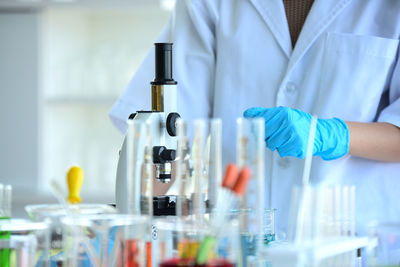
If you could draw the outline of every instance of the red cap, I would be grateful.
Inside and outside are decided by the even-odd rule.
[[[225,175],[222,184],[222,186],[229,189],[232,189],[238,177],[238,169],[236,165],[232,163],[230,164],[228,164],[225,171]]]
[[[232,189],[235,194],[239,196],[244,194],[245,190],[246,190],[247,184],[251,177],[252,176],[250,168],[245,166],[245,167],[242,168],[239,174],[239,176],[235,184]]]

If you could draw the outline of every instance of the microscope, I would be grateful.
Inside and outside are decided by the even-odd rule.
[[[155,177],[158,182],[167,183],[171,182],[172,170],[172,163],[176,158],[177,141],[176,134],[176,124],[180,116],[177,112],[177,83],[172,76],[172,43],[155,43],[155,77],[151,84],[151,89],[152,109],[149,111],[138,111],[130,115],[128,121],[128,130],[123,143],[120,153],[117,170],[116,185],[116,206],[120,213],[141,214],[142,189],[142,167],[146,161],[146,148],[148,151],[148,146],[145,141],[147,137],[145,131],[136,132],[135,135],[129,134],[130,129],[129,124],[134,123],[137,125],[150,128],[151,144],[151,152],[147,154],[152,156],[151,163],[155,168]],[[176,196],[157,196],[153,198],[153,209],[154,215],[174,215],[175,211]],[[135,158],[134,162],[127,162],[128,157]],[[128,145],[135,138],[135,145]],[[127,155],[133,151],[134,155]],[[133,150],[129,146],[135,146]]]

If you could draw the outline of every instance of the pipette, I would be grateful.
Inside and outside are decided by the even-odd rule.
[[[81,202],[80,193],[81,187],[83,182],[84,176],[83,170],[79,167],[78,166],[74,166],[69,169],[69,170],[67,174],[67,182],[69,193],[69,195],[67,199],[69,203],[74,204],[79,203]]]
[[[296,232],[295,241],[297,244],[301,244],[304,238],[304,224],[306,219],[305,216],[308,197],[306,196],[310,194],[309,180],[310,180],[311,167],[313,151],[315,135],[316,132],[317,118],[316,116],[313,116],[310,123],[309,135],[308,138],[306,154],[305,163],[303,171],[302,182],[302,189],[300,193],[300,197],[296,227]]]
[[[55,179],[50,182],[50,188],[53,195],[58,201],[60,205],[64,208],[66,215],[71,216],[72,214],[68,203],[73,204],[77,204],[81,202],[81,199],[79,195],[80,191],[83,181],[84,177],[83,170],[77,166],[71,167],[67,173],[67,182],[69,194],[66,202],[65,198],[65,194],[59,184]],[[91,263],[95,266],[100,266],[100,259],[96,255],[95,251],[92,245],[88,239],[81,233],[82,238],[80,240],[83,244],[87,252]]]

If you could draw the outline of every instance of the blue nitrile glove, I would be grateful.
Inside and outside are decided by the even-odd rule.
[[[295,109],[285,107],[269,108],[262,108],[257,107],[248,109],[244,113],[244,117],[250,118],[257,117],[262,117],[265,121],[265,136],[266,146],[273,151],[277,149],[281,157],[290,156],[301,158],[305,157],[309,131],[312,116],[308,113]],[[331,119],[318,119],[317,124],[313,151],[313,155],[320,156],[325,160],[331,160],[339,158],[348,153],[349,147],[349,131],[345,122],[337,118]]]

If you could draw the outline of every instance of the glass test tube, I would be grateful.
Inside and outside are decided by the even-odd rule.
[[[126,183],[126,187],[119,184],[119,188],[123,187],[126,198],[122,200],[122,205],[127,205],[127,213],[137,215],[144,214],[153,215],[153,187],[154,175],[152,170],[153,164],[151,125],[150,122],[143,123],[133,120],[128,120],[128,130],[126,140],[126,181],[116,181],[119,182]]]
[[[203,189],[203,185],[205,181],[204,172],[204,150],[206,142],[205,141],[205,120],[194,120],[194,137],[193,146],[192,157],[194,164],[194,178],[195,186],[194,184],[193,205],[193,214],[195,219],[200,225],[204,223],[205,207],[204,201],[205,199],[205,195]]]
[[[140,179],[137,174],[138,170],[136,165],[138,145],[138,139],[140,138],[141,130],[141,124],[140,124],[133,120],[128,120],[128,127],[126,141],[126,176],[127,178],[125,190],[127,199],[124,201],[127,201],[128,209],[127,209],[129,214],[133,214],[140,215],[140,205],[141,201],[140,192]]]
[[[11,185],[6,185],[0,184],[0,220],[9,220],[11,217],[11,205],[12,193],[12,189]],[[0,246],[0,260],[1,266],[7,267],[10,266],[10,249],[8,248],[1,248]],[[8,231],[0,231],[0,239],[1,241],[5,241],[10,239],[10,232]]]
[[[144,154],[143,181],[143,187],[141,191],[144,196],[140,198],[144,201],[141,204],[141,214],[148,216],[149,220],[148,228],[146,230],[147,234],[146,238],[145,251],[146,256],[145,267],[152,267],[152,244],[151,239],[152,235],[153,207],[153,183],[154,179],[153,164],[153,151],[152,146],[151,125],[150,123],[146,123],[144,128],[145,134],[143,135],[145,144]]]
[[[189,197],[189,193],[191,181],[192,171],[192,162],[190,153],[189,142],[187,135],[187,123],[182,119],[177,120],[177,149],[176,172],[174,185],[177,187],[178,193],[176,209],[176,214],[178,219],[183,219],[183,216],[189,214],[189,210],[186,209],[187,205],[185,207],[185,200]]]
[[[246,166],[250,168],[252,172],[252,177],[245,195],[240,202],[240,207],[238,211],[241,232],[242,256],[242,266],[246,267],[249,260],[255,260],[258,252],[264,245],[266,238],[275,239],[274,236],[266,236],[264,225],[265,207],[265,196],[271,192],[265,193],[264,156],[265,147],[264,143],[265,131],[265,126],[264,121],[260,118],[249,119],[237,118],[237,139],[236,150],[237,164],[240,169]],[[258,207],[254,211],[253,207]]]
[[[221,184],[222,180],[222,120],[217,118],[210,120],[210,135],[209,148],[208,172],[209,176],[208,183],[208,204],[211,211],[216,205]]]
[[[207,198],[207,207],[210,212],[216,205],[218,193],[222,179],[222,123],[221,119],[215,118],[210,120],[200,119],[194,121],[194,136],[192,156],[194,167],[194,174],[195,190],[196,196],[200,196],[201,191],[201,198],[196,199],[201,203],[198,211],[204,216],[205,209],[204,202]],[[200,190],[198,195],[196,190]],[[197,201],[194,206],[196,208]]]

